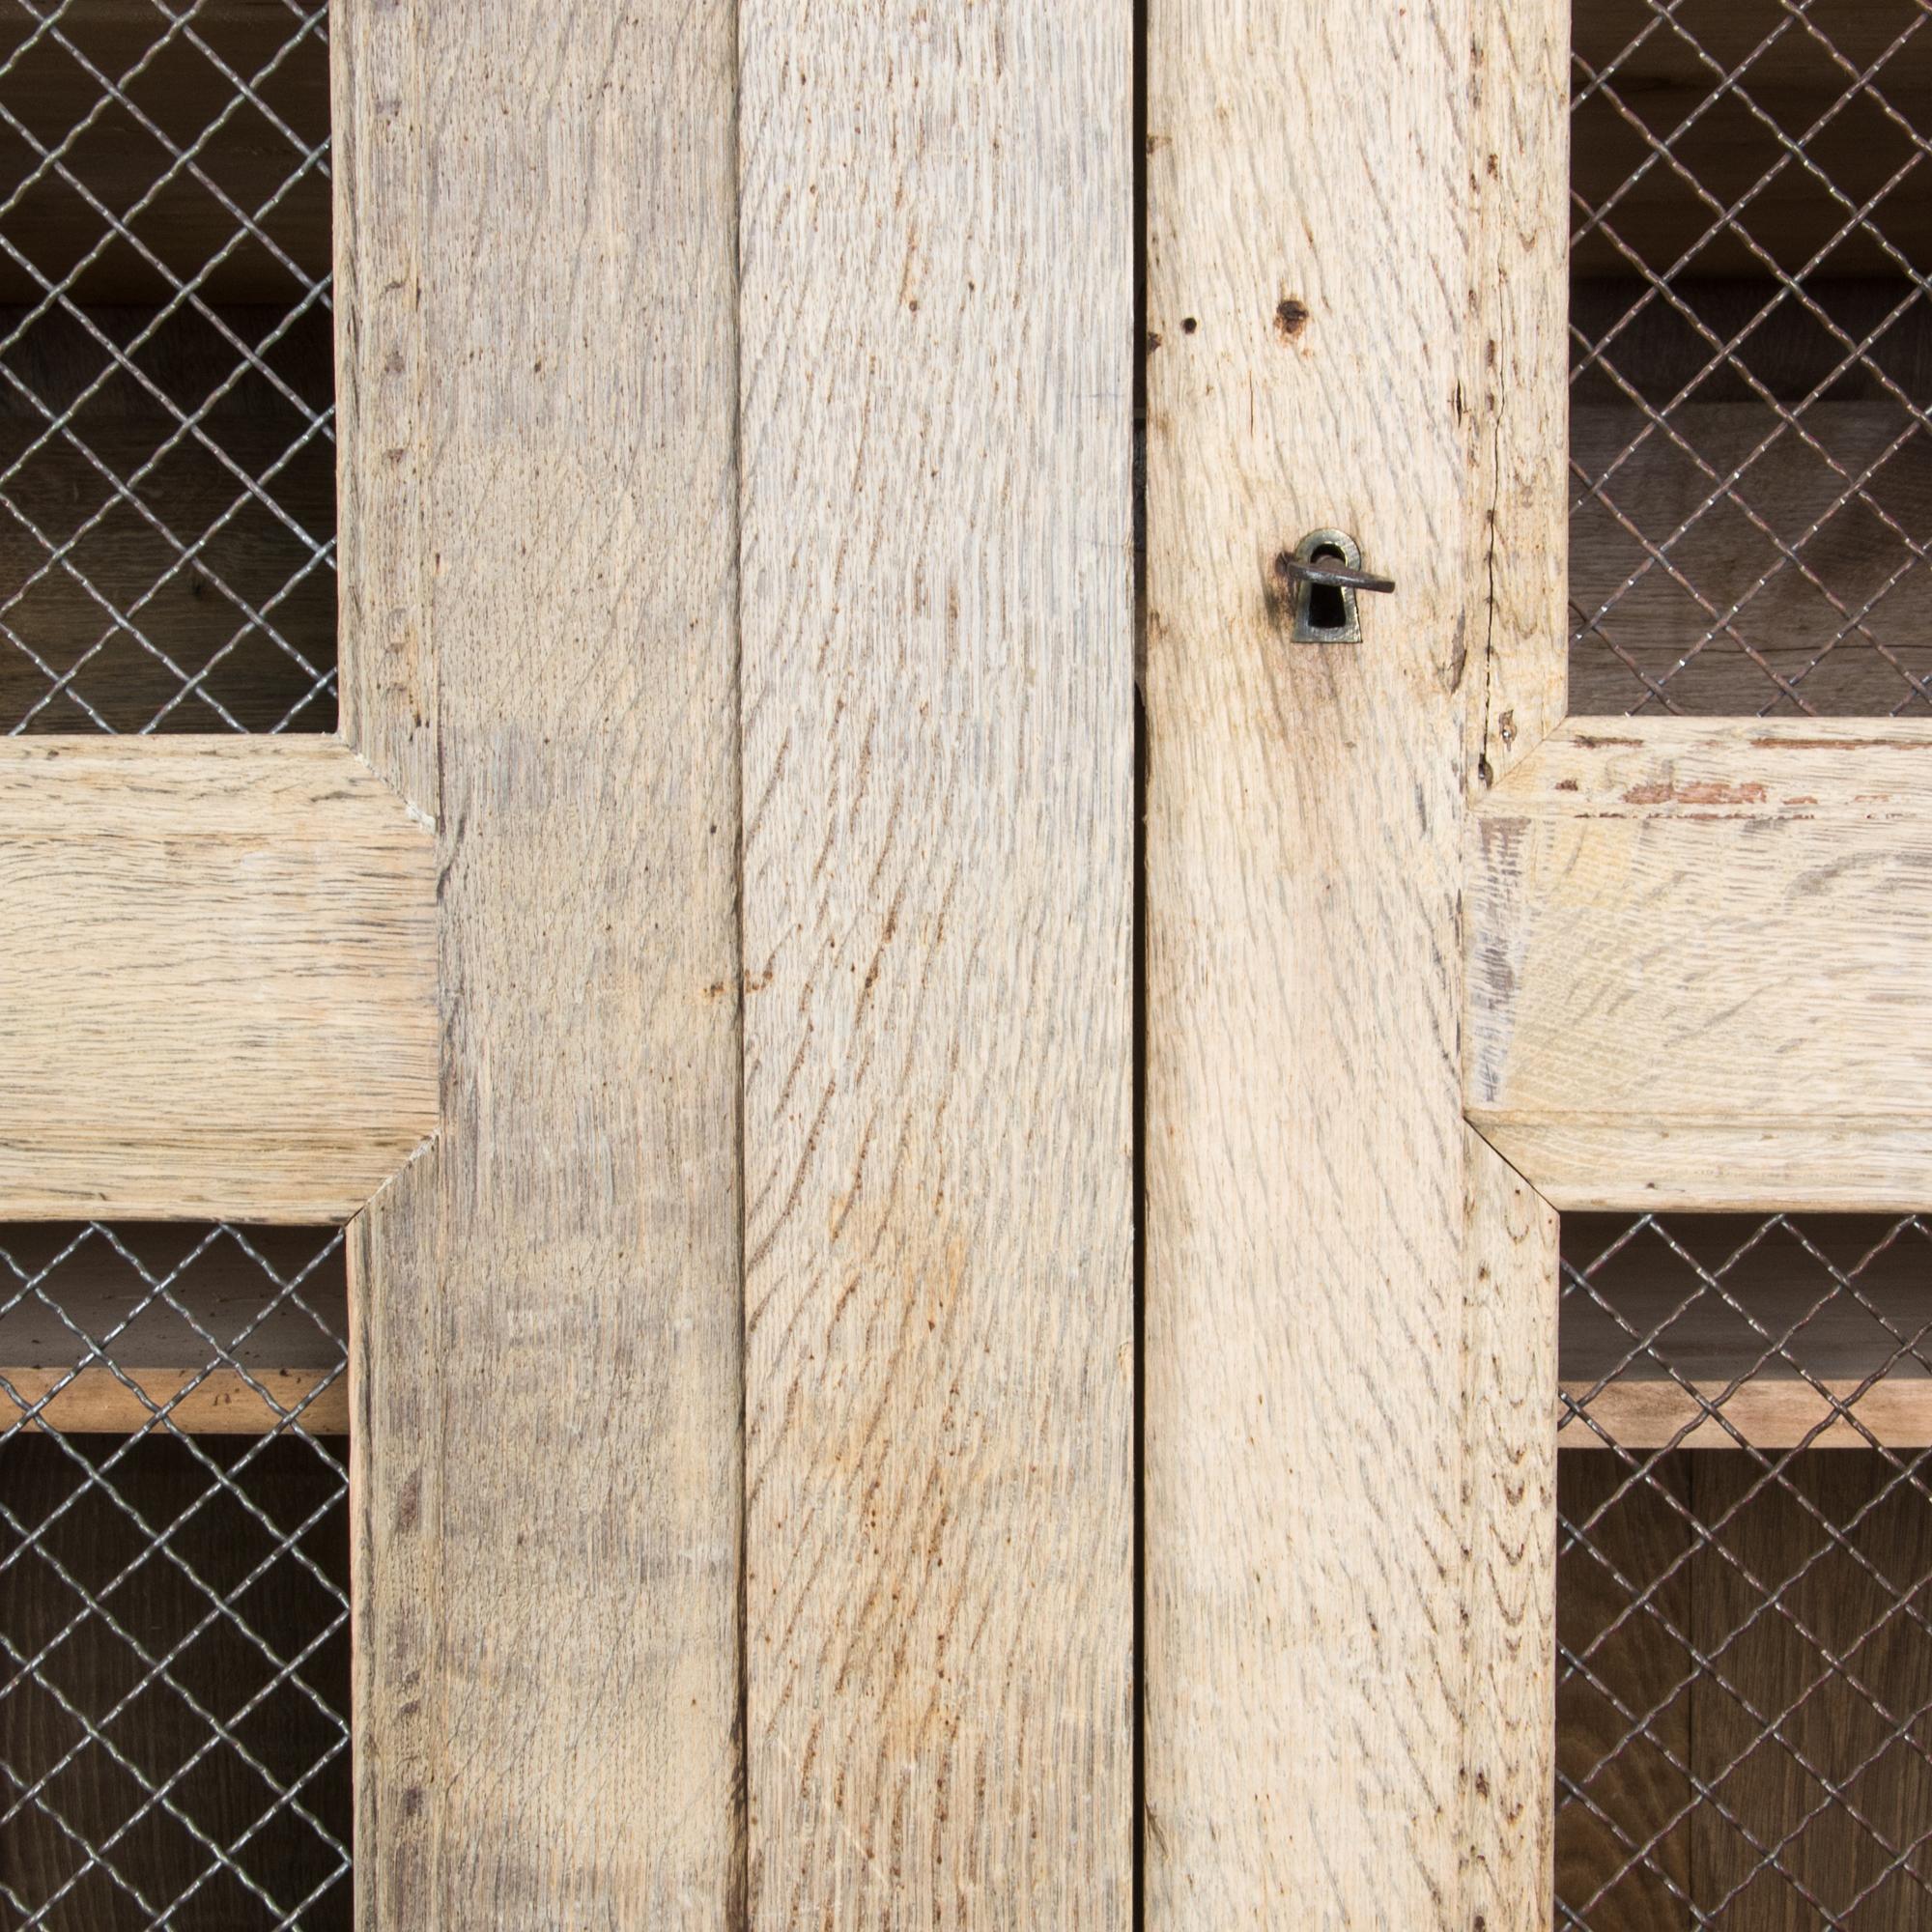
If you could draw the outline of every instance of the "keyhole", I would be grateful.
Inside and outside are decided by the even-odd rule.
[[[1348,621],[1346,592],[1341,588],[1332,584],[1311,583],[1308,587],[1308,620],[1311,628],[1322,631],[1340,631]],[[1346,565],[1347,559],[1342,550],[1333,544],[1323,543],[1315,548],[1310,557],[1311,562]]]
[[[1321,644],[1360,643],[1361,634],[1354,588],[1314,582],[1299,574],[1295,566],[1341,568],[1349,573],[1361,571],[1360,545],[1343,529],[1323,527],[1306,533],[1291,557],[1285,554],[1276,570],[1293,582],[1293,618],[1291,636],[1293,642]]]

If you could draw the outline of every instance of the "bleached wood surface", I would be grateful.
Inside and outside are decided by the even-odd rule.
[[[0,958],[0,1220],[141,1217],[307,1222],[347,1219],[407,1161],[436,1123],[434,853],[428,830],[360,759],[330,739],[176,738],[0,740],[0,927],[14,937]]]
[[[1275,4],[1234,11],[1155,0],[1149,24],[1148,1079],[1146,1922],[1150,1928],[1435,1926],[1528,1932],[1548,1918],[1552,1404],[1526,1387],[1554,1367],[1555,1264],[1551,1219],[1463,1126],[1459,1077],[1461,840],[1465,803],[1562,715],[1564,647],[1564,79],[1569,10],[1554,4]],[[1364,602],[1360,647],[1293,646],[1272,561],[1317,526],[1350,529],[1399,592]]]
[[[1473,827],[1467,912],[1469,1004],[1465,1067],[1469,1118],[1558,1208],[1665,1207],[1701,1209],[1917,1208],[1932,1198],[1932,725],[1920,720],[1710,721],[1572,721],[1490,795]]]
[[[741,11],[747,1273],[747,1639],[752,1923],[757,1927],[1126,1928],[1132,1908],[1132,1396],[1130,923],[1133,856],[1130,534],[1132,275],[1131,14],[1094,0],[798,10],[755,0]]]
[[[729,9],[662,0],[567,11],[520,0],[463,6],[346,0],[334,10],[344,716],[349,739],[439,819],[444,1134],[351,1231],[357,1923],[366,1932],[465,1932],[479,1925],[682,1927],[733,1923],[743,1880],[738,1678],[740,1459],[735,694],[733,46]]]

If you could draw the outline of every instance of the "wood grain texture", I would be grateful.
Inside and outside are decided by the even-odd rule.
[[[460,7],[343,0],[334,16],[345,717],[350,740],[439,820],[444,1135],[351,1230],[358,1923],[367,1932],[484,1925],[670,1926],[731,1924],[742,1901],[738,1647],[741,1453],[737,1041],[732,26],[729,9],[640,0],[562,12],[522,0]]]
[[[753,1925],[1123,1928],[1131,1910],[1132,1390],[1129,927],[1132,881],[1130,15],[1102,4],[785,9],[758,0],[742,9],[743,392],[749,1754]]]
[[[1600,1390],[1594,1384],[1566,1380],[1560,1386],[1578,1404],[1587,1404],[1588,1420],[1570,1414],[1559,1430],[1558,1444],[1564,1451],[1618,1446],[1629,1449],[1732,1449],[1740,1447],[1827,1449],[1915,1448],[1932,1444],[1932,1384],[1921,1375],[1891,1375],[1876,1380],[1820,1378],[1816,1383],[1788,1375],[1761,1377],[1737,1387],[1730,1379],[1691,1381],[1690,1388],[1662,1378],[1627,1378]]]
[[[1156,0],[1150,14],[1148,1084],[1146,1923],[1151,1928],[1404,1926],[1536,1925],[1548,1915],[1548,1790],[1536,1735],[1551,1667],[1533,1634],[1552,1589],[1548,1537],[1532,1525],[1553,1450],[1553,1413],[1521,1407],[1522,1377],[1553,1363],[1553,1258],[1546,1224],[1463,1129],[1457,1074],[1460,849],[1465,800],[1551,726],[1563,707],[1564,7],[1286,3],[1224,11]],[[1359,649],[1293,646],[1272,563],[1309,528],[1349,528],[1400,591],[1366,603]],[[1372,85],[1374,113],[1336,112]],[[1505,1708],[1472,1711],[1507,1676]]]
[[[343,1370],[227,1369],[157,1369],[128,1366],[117,1360],[116,1368],[55,1369],[0,1365],[0,1431],[19,1425],[31,1430],[53,1428],[67,1435],[99,1433],[126,1435],[167,1425],[186,1435],[267,1435],[295,1423],[313,1436],[347,1435],[350,1404]]]
[[[1466,1923],[1537,1932],[1548,1924],[1553,1855],[1554,1696],[1557,1440],[1548,1399],[1556,1369],[1558,1221],[1550,1207],[1472,1130],[1465,1129],[1467,1301],[1463,1318],[1466,1558],[1461,1598],[1468,1665],[1463,1695],[1463,1908]]]
[[[1932,726],[1921,721],[1664,721],[1568,724],[1486,800],[1472,828],[1467,929],[1469,1006],[1465,1066],[1469,1118],[1558,1207],[1915,1208],[1932,1196],[1932,1009],[1922,997],[1932,964]]]
[[[0,955],[0,1220],[131,1217],[308,1222],[347,1219],[404,1164],[436,1124],[434,855],[428,831],[360,759],[331,740],[169,739],[0,741],[0,927],[43,938]]]

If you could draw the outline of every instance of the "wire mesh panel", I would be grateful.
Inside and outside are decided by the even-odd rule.
[[[0,1230],[0,1896],[9,1925],[63,1928],[346,1926],[350,1919],[345,1284],[339,1233],[319,1231],[44,1226]]]
[[[1567,1217],[1560,1346],[1557,1922],[1571,1927],[1902,1928],[1932,1924],[1932,1222],[1776,1216],[1761,1218]],[[1577,0],[1574,80],[1572,711],[1587,713],[1918,713],[1932,694],[1932,6],[1901,0]]]
[[[345,1292],[340,1236],[327,1231],[90,1226],[0,1228],[0,1923],[59,1928],[346,1926],[350,1921]],[[0,733],[329,730],[336,722],[327,8],[301,0],[0,0]]]
[[[1907,1927],[1932,1923],[1932,1231],[1922,1219],[1638,1219],[1577,1216],[1566,1224],[1561,1358],[1565,1446],[1600,1448],[1560,1458],[1558,1920],[1598,1929],[1647,1925]]]
[[[1932,23],[1919,0],[1578,0],[1574,22],[1573,711],[1916,713],[1932,697],[1932,310],[1925,278],[1932,261]]]
[[[0,0],[0,730],[326,730],[334,724],[334,529],[326,7],[290,0]]]

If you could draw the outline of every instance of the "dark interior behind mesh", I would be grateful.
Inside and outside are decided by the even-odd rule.
[[[1918,1217],[1565,1217],[1561,1346],[1557,1923],[1605,1932],[1660,1927],[1916,1929],[1932,1923],[1932,1234]],[[1920,0],[1576,0],[1573,130],[1571,710],[1593,714],[1918,715],[1932,696],[1932,21]]]

